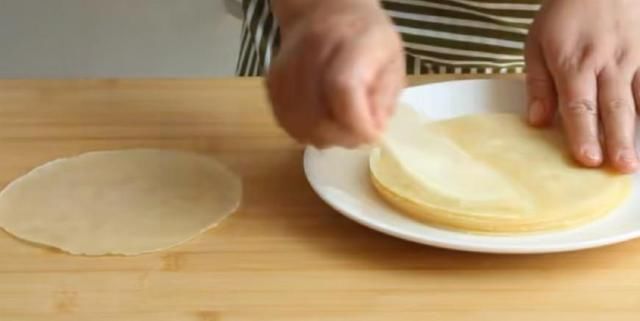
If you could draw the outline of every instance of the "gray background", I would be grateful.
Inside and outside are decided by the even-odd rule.
[[[235,69],[235,61],[239,46],[241,26],[236,0],[0,0],[0,78],[85,78],[108,77],[211,77],[232,75]]]

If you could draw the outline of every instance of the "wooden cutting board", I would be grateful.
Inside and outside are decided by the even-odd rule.
[[[640,320],[640,241],[575,253],[528,256],[497,256],[446,251],[401,241],[372,231],[346,219],[322,203],[306,183],[302,168],[302,148],[286,137],[273,123],[259,79],[203,80],[0,81],[0,182],[2,186],[35,166],[52,159],[93,150],[136,147],[150,147],[188,149],[215,155],[244,177],[245,195],[243,208],[216,229],[187,244],[162,253],[135,257],[76,257],[21,242],[0,231],[0,321],[29,320],[179,321],[418,320],[516,320],[520,321],[559,320]],[[414,83],[444,78],[415,78]]]

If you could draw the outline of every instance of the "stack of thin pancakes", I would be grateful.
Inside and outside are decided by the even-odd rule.
[[[382,147],[373,150],[370,159],[370,173],[374,187],[385,200],[406,214],[431,224],[472,232],[509,233],[542,231],[576,226],[606,215],[623,201],[631,190],[631,178],[602,169],[585,169],[575,164],[567,153],[564,141],[559,129],[532,129],[515,114],[484,114],[428,123],[413,131],[390,130]]]

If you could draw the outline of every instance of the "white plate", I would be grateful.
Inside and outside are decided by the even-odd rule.
[[[634,176],[634,191],[627,201],[605,218],[575,229],[534,235],[492,236],[475,235],[436,228],[414,220],[396,211],[379,198],[371,186],[368,176],[368,152],[363,150],[348,150],[336,148],[320,151],[309,147],[305,152],[304,163],[305,172],[312,187],[323,200],[342,214],[375,230],[404,239],[437,247],[476,252],[525,254],[569,251],[603,246],[640,237],[640,176]],[[401,102],[410,105],[429,119],[439,120],[468,114],[494,112],[523,112],[525,99],[524,82],[517,80],[465,80],[426,85],[406,89],[401,96]]]

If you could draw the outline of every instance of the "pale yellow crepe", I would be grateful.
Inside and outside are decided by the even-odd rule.
[[[570,227],[585,223],[605,215],[626,198],[631,188],[631,178],[607,171],[581,168],[570,159],[561,134],[557,129],[533,129],[513,114],[483,114],[430,123],[411,133],[415,137],[408,139],[405,133],[389,133],[383,148],[374,149],[370,158],[370,168],[373,185],[384,199],[407,214],[429,223],[468,231],[506,233],[513,232],[528,232]]]
[[[139,149],[135,150],[92,152],[71,158],[56,160],[35,169],[12,183],[0,193],[0,226],[17,237],[32,242],[58,248],[73,254],[96,255],[114,254],[133,255],[165,249],[188,240],[216,224],[238,208],[241,197],[241,182],[239,178],[214,159],[207,156],[184,152]]]

